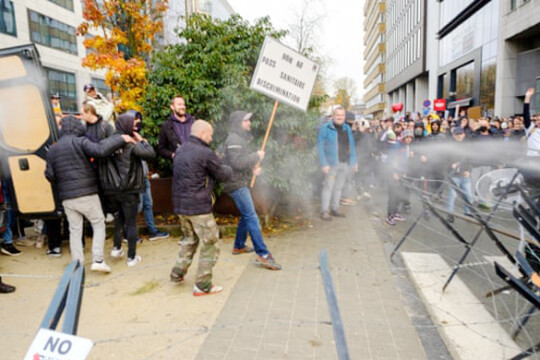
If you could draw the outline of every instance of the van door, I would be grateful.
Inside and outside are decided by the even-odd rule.
[[[51,104],[48,97],[48,84],[39,58],[39,54],[34,44],[0,49],[0,156],[2,180],[9,182],[11,206],[23,216],[34,217],[45,217],[57,215],[58,205],[51,185],[44,176],[47,148],[58,139],[58,132],[54,118]]]

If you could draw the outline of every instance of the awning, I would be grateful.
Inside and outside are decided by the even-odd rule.
[[[457,107],[458,105],[461,107],[466,107],[470,106],[473,100],[472,96],[471,98],[466,98],[450,102],[447,105],[447,109],[453,109]]]

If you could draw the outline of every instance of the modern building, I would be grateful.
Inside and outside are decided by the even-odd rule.
[[[105,85],[103,72],[95,72],[81,66],[81,60],[85,57],[87,52],[83,45],[83,38],[76,36],[76,28],[83,22],[82,11],[82,2],[78,0],[0,0],[0,49],[30,43],[36,44],[48,78],[50,95],[57,94],[61,97],[62,110],[66,112],[77,112],[80,105],[84,98],[83,88],[86,83],[93,83],[102,93],[106,94],[110,91]],[[178,38],[173,30],[171,35],[168,31],[177,27],[180,19],[195,12],[205,12],[217,18],[224,19],[234,12],[226,0],[191,0],[189,1],[169,1],[170,8],[174,11],[181,10],[174,14],[168,13],[165,20],[164,32],[165,42],[168,36]],[[191,7],[186,13],[186,4]]]
[[[177,35],[178,30],[185,27],[185,18],[195,13],[203,13],[211,16],[216,19],[225,20],[235,13],[233,9],[226,0],[197,0],[175,1],[168,1],[169,6],[166,16],[165,14],[164,32],[165,44],[176,44],[181,42],[181,40]]]
[[[495,97],[495,114],[506,116],[522,113],[522,102],[526,90],[531,87],[536,88],[536,92],[540,94],[540,0],[512,0],[501,2],[500,35],[497,46],[499,50],[496,59],[497,67],[496,74],[490,74],[496,78]],[[540,96],[536,95],[531,107],[535,112],[540,112]]]
[[[437,35],[439,39],[439,61],[437,75],[437,97],[447,99],[447,108],[451,110],[459,106],[461,110],[474,108],[483,115],[495,115],[495,101],[496,79],[501,64],[497,65],[497,56],[500,51],[499,40],[499,32],[501,27],[500,8],[500,0],[443,0],[440,4],[440,25]]]
[[[428,112],[431,106],[423,103],[429,99],[429,76],[426,65],[426,35],[427,19],[426,15],[427,5],[427,0],[387,0],[386,19],[386,89],[388,96],[388,111],[390,111],[392,104],[400,102],[404,104],[404,112],[421,111]]]
[[[35,43],[37,47],[49,81],[49,88],[50,94],[58,94],[61,98],[62,109],[67,112],[78,112],[78,106],[84,97],[83,90],[84,84],[91,82],[97,87],[105,90],[104,77],[102,73],[89,71],[81,66],[81,59],[86,56],[86,50],[83,45],[83,38],[76,36],[76,29],[82,21],[82,9],[81,2],[77,0],[0,0],[0,48],[8,47],[31,43]]]
[[[370,115],[376,118],[381,118],[385,115],[386,97],[385,77],[386,39],[386,1],[382,0],[366,0],[364,8],[364,27],[365,31],[364,40],[364,61],[365,59],[364,72],[365,77],[364,84],[365,91],[363,100],[366,106],[365,115]]]

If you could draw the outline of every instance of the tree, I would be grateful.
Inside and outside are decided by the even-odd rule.
[[[334,82],[334,88],[336,96],[338,95],[340,89],[341,90],[345,90],[345,91],[350,97],[354,98],[356,95],[357,89],[354,80],[348,77],[341,77]]]
[[[318,5],[322,5],[320,0],[303,0],[301,6],[300,11],[295,12],[295,19],[289,26],[288,37],[290,37],[293,43],[294,48],[299,52],[306,55],[312,55],[317,47],[317,43],[316,39],[319,37],[325,17],[325,15],[320,13],[321,10],[318,9]]]
[[[339,89],[337,92],[335,99],[335,104],[337,104],[341,105],[344,109],[349,110],[351,104],[350,100],[350,96],[347,91],[348,90],[343,89]]]
[[[152,50],[152,42],[157,34],[162,30],[163,25],[161,18],[167,7],[167,0],[84,0],[83,22],[78,28],[78,34],[86,37],[83,44],[87,49],[91,50],[81,63],[92,70],[106,69],[106,83],[111,89],[113,94],[118,93],[120,98],[115,107],[119,112],[131,109],[141,110],[139,103],[144,97],[146,82],[146,61],[149,57]]]
[[[189,112],[212,123],[215,129],[213,144],[217,147],[222,144],[229,130],[228,117],[232,111],[243,109],[253,113],[252,133],[256,143],[260,143],[264,135],[274,100],[248,89],[264,38],[269,35],[279,39],[285,34],[273,28],[268,18],[261,18],[252,26],[236,14],[224,22],[205,15],[196,14],[187,18],[187,26],[177,35],[186,40],[154,54],[146,97],[144,126],[145,136],[152,144],[156,144],[161,125],[170,116],[169,101],[174,95],[180,93],[185,97]],[[283,193],[289,191],[299,194],[309,192],[313,176],[308,172],[316,165],[314,147],[318,114],[314,112],[305,113],[281,104],[278,111],[267,147],[267,155],[264,160],[265,175],[260,179]],[[171,173],[170,162],[161,158],[159,164],[153,164],[163,176]],[[317,98],[312,98],[313,107],[318,107]]]

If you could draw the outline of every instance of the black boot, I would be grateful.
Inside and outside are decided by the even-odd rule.
[[[0,278],[0,293],[9,293],[14,292],[16,288],[13,286],[6,284],[2,282],[1,277]]]

